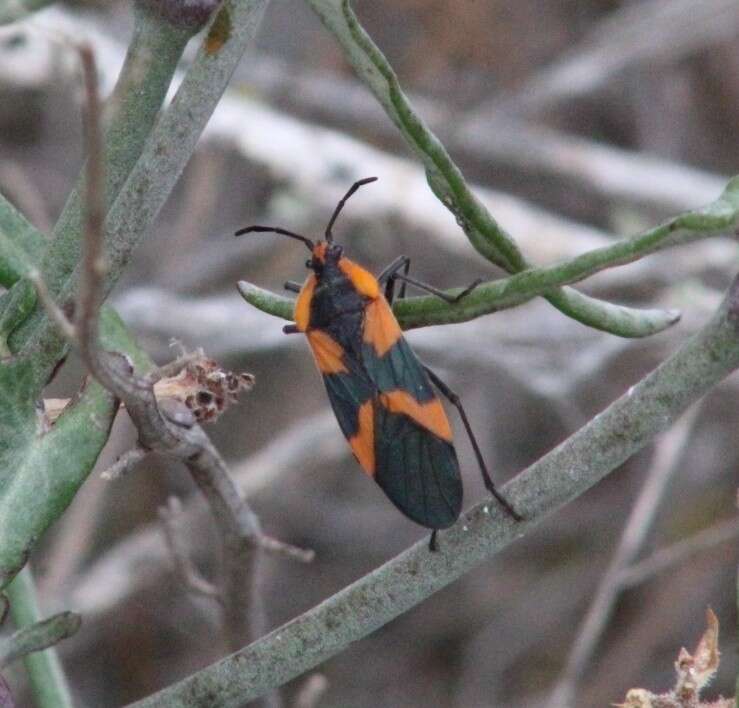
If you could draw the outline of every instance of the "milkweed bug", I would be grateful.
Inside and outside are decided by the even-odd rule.
[[[302,286],[288,281],[285,288],[297,293],[293,324],[284,326],[284,333],[305,333],[340,427],[362,469],[377,482],[394,505],[411,520],[432,530],[429,548],[436,551],[436,531],[452,526],[461,513],[463,490],[450,424],[432,384],[457,408],[472,445],[486,487],[515,521],[522,518],[495,488],[459,397],[419,360],[406,341],[391,309],[396,281],[402,281],[399,297],[404,297],[407,283],[432,293],[454,304],[478,286],[478,280],[454,298],[408,276],[410,259],[402,255],[376,277],[344,256],[342,247],[333,241],[332,228],[346,202],[360,187],[378,179],[373,177],[356,181],[337,205],[326,228],[324,239],[316,242],[302,235],[277,227],[253,225],[239,230],[235,235],[258,232],[271,232],[302,241],[312,254],[306,265],[311,271]]]

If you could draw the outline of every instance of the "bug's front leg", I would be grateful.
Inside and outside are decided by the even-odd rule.
[[[410,266],[410,258],[407,256],[399,256],[384,269],[379,275],[377,279],[380,284],[385,283],[385,298],[391,305],[395,298],[395,283],[399,277],[399,271],[403,269],[403,274],[407,276]],[[406,281],[403,280],[399,296],[400,300],[406,297]]]
[[[395,282],[400,279],[402,286],[398,298],[403,299],[406,294],[406,284],[410,284],[441,299],[450,304],[455,304],[471,293],[484,280],[480,278],[476,279],[462,291],[453,297],[445,292],[433,286],[429,285],[409,276],[410,258],[406,256],[400,256],[385,268],[378,277],[378,282],[386,281],[385,296],[391,305],[394,299]]]

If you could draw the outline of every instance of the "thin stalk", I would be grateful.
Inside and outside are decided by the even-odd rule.
[[[73,708],[69,686],[56,650],[52,647],[45,650],[29,654],[23,659],[34,696],[36,708]],[[10,614],[17,628],[25,627],[38,623],[42,618],[38,603],[34,579],[30,567],[26,565],[7,588],[6,593],[10,602]]]
[[[135,12],[135,28],[123,67],[107,106],[107,127],[105,131],[104,148],[106,167],[104,188],[107,205],[112,203],[137,160],[161,108],[173,75],[185,46],[194,31],[173,25],[137,6]],[[75,271],[80,259],[80,245],[84,216],[85,166],[66,203],[41,262],[41,274],[52,295],[58,296],[65,285],[75,278]],[[10,344],[13,351],[20,351],[34,338],[36,344],[28,353],[34,352],[38,384],[45,382],[66,346],[41,307],[35,311],[11,336]],[[25,231],[21,231],[30,246],[31,238]]]
[[[211,22],[212,31],[200,48],[171,103],[158,117],[135,164],[128,175],[107,215],[105,223],[105,240],[109,268],[101,295],[105,298],[119,278],[134,249],[147,234],[193,152],[200,135],[224,91],[242,55],[255,33],[267,0],[226,0]],[[45,317],[37,328],[23,327],[26,338],[20,354],[34,357],[37,379],[42,384],[53,368],[64,345],[56,328]],[[76,240],[74,262],[77,264],[56,295],[56,300],[64,305],[73,301],[81,273],[78,262],[79,244]],[[219,39],[218,44],[211,41],[215,28]]]
[[[459,168],[452,160],[442,144],[410,104],[390,64],[358,21],[347,0],[306,0],[340,44],[360,79],[364,81],[401,132],[410,147],[424,164],[430,186],[440,200],[455,216],[473,246],[481,255],[511,273],[521,272],[531,267],[512,238],[469,189]],[[675,324],[674,313],[650,311],[646,313],[600,301],[570,289],[558,289],[544,295],[548,301],[565,314],[591,327],[626,337],[640,337],[652,334]]]
[[[469,321],[483,315],[519,305],[537,296],[545,295],[558,286],[576,282],[609,268],[633,262],[647,255],[667,248],[716,235],[731,233],[739,226],[739,178],[732,178],[719,199],[703,208],[678,215],[643,233],[585,253],[568,261],[541,268],[531,268],[515,275],[481,284],[461,301],[452,305],[434,296],[409,298],[396,301],[393,308],[403,329]],[[288,319],[292,318],[293,300],[273,294],[242,281],[238,287],[243,297],[256,307],[268,313]],[[675,321],[680,318],[678,311],[644,310],[640,314],[661,321],[666,313],[671,313]],[[459,294],[463,289],[458,288],[445,291],[450,297]]]
[[[435,593],[530,530],[543,519],[590,488],[673,423],[691,404],[739,366],[739,277],[711,321],[674,354],[581,429],[501,489],[525,520],[515,523],[490,500],[477,504],[450,530],[442,534],[440,553],[430,553],[424,540],[304,614],[243,649],[152,696],[131,705],[137,708],[188,708],[208,704],[226,708],[243,705],[339,653],[351,643],[366,636]]]

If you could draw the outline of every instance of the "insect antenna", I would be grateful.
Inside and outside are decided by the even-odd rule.
[[[234,236],[238,236],[249,233],[254,233],[271,232],[290,237],[302,241],[311,252],[314,247],[314,243],[308,238],[302,235],[277,227],[253,225],[241,229],[235,232]]]
[[[325,232],[325,240],[329,243],[333,242],[332,228],[338,216],[348,199],[362,186],[368,184],[377,180],[377,177],[368,177],[360,180],[354,183],[343,197],[338,203],[332,215]]]

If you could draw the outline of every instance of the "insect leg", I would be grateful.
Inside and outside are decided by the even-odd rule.
[[[298,294],[301,290],[301,285],[294,281],[286,281],[283,286],[285,290],[290,291]]]
[[[474,281],[461,292],[455,296],[451,296],[439,289],[412,278],[406,274],[396,274],[392,277],[411,284],[420,289],[430,293],[451,304],[455,304],[468,295],[483,281],[481,277]]]
[[[295,324],[291,324],[283,326],[283,332],[286,334],[290,334],[299,333],[300,331]]]
[[[437,388],[449,401],[453,405],[457,408],[473,448],[485,486],[488,490],[498,501],[515,521],[522,521],[522,516],[518,514],[505,497],[497,491],[488,471],[480,449],[472,430],[470,424],[460,400],[459,396],[451,389],[428,367],[423,366],[431,381]]]
[[[482,282],[482,278],[477,279],[461,292],[455,296],[450,296],[446,292],[417,280],[409,276],[410,260],[407,256],[399,256],[384,269],[377,278],[381,284],[386,280],[385,297],[391,305],[394,299],[395,280],[400,280],[403,284],[399,295],[400,299],[405,298],[406,284],[411,284],[420,289],[430,293],[451,304],[457,303],[469,294]]]
[[[395,282],[398,277],[398,271],[403,270],[405,275],[408,274],[410,266],[410,258],[407,256],[399,256],[384,269],[379,275],[377,279],[380,284],[385,283],[385,298],[391,305],[395,298],[394,287],[395,289]],[[404,298],[406,293],[406,283],[403,282],[399,296],[400,300]]]
[[[437,535],[438,531],[433,529],[429,542],[429,551],[434,552],[438,551],[437,539]]]

